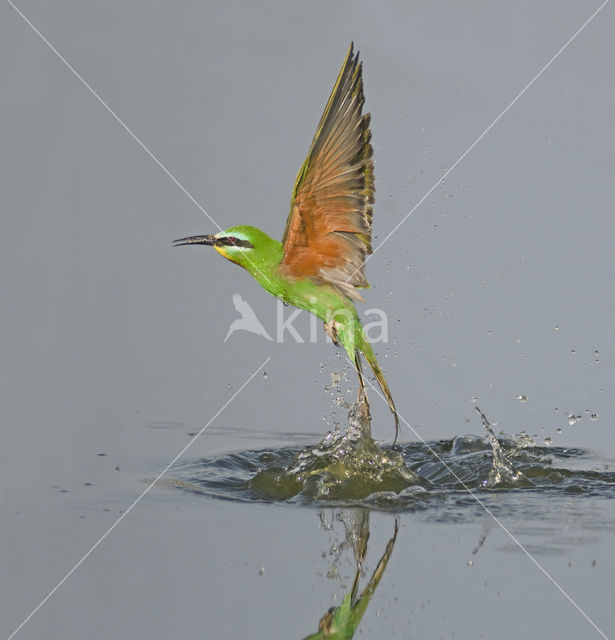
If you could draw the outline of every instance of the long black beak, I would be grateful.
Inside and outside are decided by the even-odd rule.
[[[174,241],[174,246],[178,246],[195,244],[202,245],[215,245],[216,239],[214,235],[200,235],[198,236],[194,236],[182,238],[178,239]]]

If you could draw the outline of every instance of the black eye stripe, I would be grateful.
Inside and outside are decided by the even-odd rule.
[[[233,236],[219,238],[216,242],[216,244],[224,246],[233,246],[247,248],[253,248],[253,244],[249,241],[240,239]]]

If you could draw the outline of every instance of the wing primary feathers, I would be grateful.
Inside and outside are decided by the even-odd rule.
[[[351,44],[318,126],[307,157],[299,171],[293,189],[290,211],[283,239],[283,257],[281,267],[290,277],[319,279],[336,287],[351,299],[363,300],[356,289],[369,286],[364,274],[363,264],[367,254],[371,253],[371,223],[373,214],[371,205],[374,201],[374,181],[369,113],[362,115],[364,100],[361,63]]]

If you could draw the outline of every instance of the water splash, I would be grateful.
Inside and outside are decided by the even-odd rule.
[[[487,477],[482,483],[482,487],[495,487],[502,484],[514,484],[524,480],[528,482],[523,473],[516,469],[505,454],[491,427],[490,423],[482,411],[476,405],[475,409],[479,414],[493,453],[492,467]]]
[[[273,464],[260,469],[250,481],[250,488],[260,494],[276,499],[289,499],[299,494],[311,501],[345,499],[362,499],[382,490],[398,492],[418,482],[418,477],[405,464],[402,454],[391,448],[381,448],[371,437],[369,407],[364,396],[360,396],[358,401],[350,408],[348,430],[342,435],[338,429],[328,433],[320,443],[307,449],[298,451],[288,463],[280,465]]]
[[[342,434],[338,428],[329,433],[316,445],[306,448],[296,445],[279,448],[241,451],[184,463],[173,468],[172,475],[160,484],[197,494],[231,500],[316,506],[362,506],[390,511],[409,510],[426,510],[437,519],[456,520],[462,517],[458,507],[482,509],[476,500],[476,495],[493,510],[521,517],[538,514],[544,519],[550,509],[559,517],[562,507],[553,497],[561,494],[567,506],[572,495],[589,495],[611,499],[614,495],[615,472],[609,470],[608,462],[583,449],[555,447],[550,442],[540,447],[526,432],[516,436],[496,435],[486,415],[477,407],[486,436],[460,435],[453,439],[424,443],[409,443],[392,447],[378,445],[369,434],[369,407],[359,402],[350,408],[347,432]],[[503,492],[511,494],[507,502],[495,498]]]

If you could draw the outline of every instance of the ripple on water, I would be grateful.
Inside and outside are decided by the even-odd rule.
[[[165,485],[208,496],[230,500],[317,506],[362,506],[393,511],[431,510],[431,517],[438,520],[456,521],[467,518],[483,505],[500,514],[540,518],[546,523],[551,513],[561,508],[561,501],[553,498],[571,500],[576,496],[613,497],[615,474],[590,452],[580,449],[538,446],[528,437],[495,436],[485,416],[480,414],[488,437],[462,435],[450,440],[382,447],[369,438],[369,430],[351,422],[348,432],[329,434],[315,446],[304,448],[298,446],[234,452],[184,463],[175,467]]]

